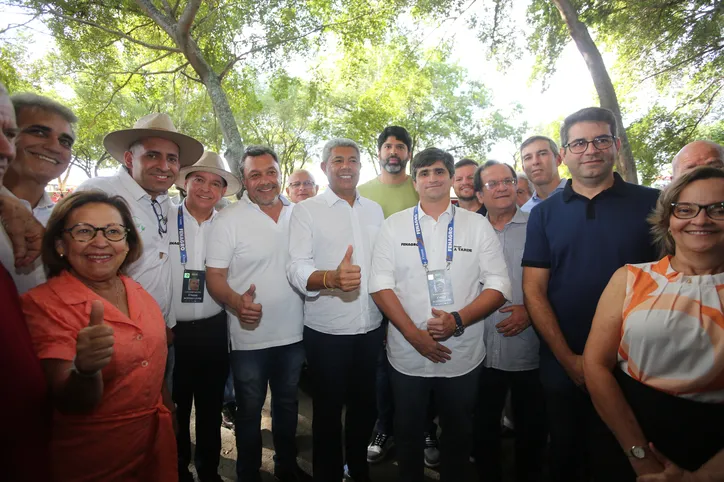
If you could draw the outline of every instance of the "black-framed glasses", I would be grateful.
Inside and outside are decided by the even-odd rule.
[[[167,218],[163,215],[162,208],[159,202],[154,199],[151,201],[152,207],[157,218],[158,226],[158,232],[161,237],[163,234],[167,233]]]
[[[293,189],[296,189],[302,186],[306,188],[312,188],[315,186],[315,182],[310,180],[309,180],[301,182],[299,181],[291,182],[288,186]]]
[[[598,150],[601,151],[608,149],[613,145],[616,138],[615,136],[607,135],[604,135],[594,138],[591,142],[584,139],[575,139],[562,147],[569,149],[570,153],[580,154],[585,153],[590,143]]]
[[[713,203],[706,205],[702,205],[694,203],[684,202],[675,202],[670,204],[673,208],[672,212],[673,216],[679,219],[692,219],[697,217],[702,210],[705,210],[708,217],[714,220],[724,220],[724,202]]]
[[[512,186],[517,184],[516,180],[512,178],[507,178],[501,181],[490,181],[483,184],[483,185],[486,189],[491,190],[495,189],[497,186],[502,185],[505,187]]]
[[[92,240],[96,237],[98,231],[101,231],[106,239],[113,242],[121,241],[127,237],[129,229],[123,225],[119,224],[110,224],[103,227],[97,227],[87,223],[79,223],[69,228],[62,231],[63,232],[67,232],[75,241],[84,242],[88,242]]]

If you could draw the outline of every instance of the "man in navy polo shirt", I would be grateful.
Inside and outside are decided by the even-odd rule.
[[[599,298],[612,274],[625,263],[640,263],[659,259],[645,220],[655,205],[659,192],[654,189],[627,183],[612,169],[621,142],[616,136],[615,118],[610,110],[592,107],[580,110],[566,118],[561,128],[561,155],[572,176],[563,190],[532,209],[528,224],[526,244],[522,261],[525,305],[541,338],[540,373],[545,392],[551,439],[551,480],[557,481],[610,480],[609,469],[628,463],[622,449],[597,416],[585,388],[582,355]]]

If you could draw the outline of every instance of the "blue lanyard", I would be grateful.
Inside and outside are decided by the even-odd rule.
[[[422,264],[426,272],[428,271],[428,261],[426,251],[419,221],[418,206],[415,206],[413,213],[413,222],[417,243]],[[447,228],[446,259],[447,264],[446,268],[449,269],[453,259],[454,233],[454,225],[455,207],[452,205],[452,217]]]
[[[184,222],[183,215],[183,204],[180,204],[178,211],[178,233],[181,264],[185,266],[187,262],[187,254],[185,240]]]

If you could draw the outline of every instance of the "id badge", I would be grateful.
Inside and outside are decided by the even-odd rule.
[[[202,303],[204,298],[205,276],[205,271],[201,270],[184,270],[182,292],[182,303]]]
[[[427,276],[428,287],[431,304],[434,307],[449,305],[454,303],[451,278],[449,270],[445,269],[440,270],[428,271]]]

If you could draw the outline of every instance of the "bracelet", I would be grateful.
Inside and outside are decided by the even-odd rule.
[[[326,277],[328,273],[328,270],[326,270],[324,271],[323,280],[323,284],[325,289],[332,289],[328,287],[326,283]]]
[[[80,371],[75,364],[75,358],[72,362],[71,369],[70,367],[70,372],[81,378],[85,378],[89,379],[94,378],[102,371],[100,370],[96,370],[95,372],[89,373],[85,373]]]

